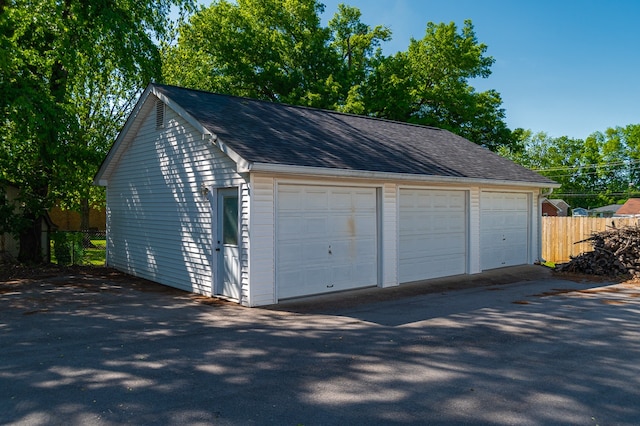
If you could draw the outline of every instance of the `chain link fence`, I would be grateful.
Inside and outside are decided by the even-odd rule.
[[[87,231],[56,231],[51,234],[51,261],[60,265],[92,265],[101,266],[105,264],[106,252],[106,231],[89,230]]]

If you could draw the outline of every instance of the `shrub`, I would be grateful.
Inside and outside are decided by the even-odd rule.
[[[85,252],[83,245],[83,234],[80,232],[53,232],[52,237],[54,244],[54,254],[58,264],[63,265],[80,264],[84,258]]]

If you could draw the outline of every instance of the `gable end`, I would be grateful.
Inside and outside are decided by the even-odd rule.
[[[155,124],[156,130],[161,129],[165,127],[165,106],[164,102],[160,100],[156,100],[155,109],[155,113],[156,115],[155,120]]]

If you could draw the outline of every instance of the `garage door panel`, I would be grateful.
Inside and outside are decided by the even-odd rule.
[[[435,257],[442,253],[447,255],[460,254],[461,247],[459,242],[465,238],[464,232],[459,234],[426,234],[412,235],[416,238],[407,238],[403,240],[403,258],[408,259],[418,259],[428,257]],[[429,241],[428,245],[425,241]]]
[[[330,194],[331,198],[331,207],[332,211],[336,212],[341,211],[348,211],[351,209],[352,203],[353,194],[347,191],[336,190]]]
[[[529,194],[522,193],[483,192],[481,196],[481,269],[485,270],[508,266],[514,266],[528,263],[530,242],[529,223],[530,214],[529,207]]]
[[[462,191],[411,189],[402,189],[400,194],[399,231],[400,238],[399,251],[399,282],[406,282],[465,273],[467,261],[467,232],[466,193]]]
[[[319,190],[314,190],[312,188],[304,192],[304,204],[303,209],[310,211],[324,211],[328,210],[329,206],[329,196],[326,192]]]
[[[326,215],[321,217],[305,216],[289,214],[283,214],[279,217],[281,225],[279,232],[280,240],[299,240],[308,238],[308,236],[323,235],[327,233],[329,229],[329,224],[327,220]]]
[[[293,242],[295,243],[283,243],[280,245],[279,256],[279,261],[284,265],[289,265],[296,264],[300,262],[302,258],[302,244]]]
[[[302,218],[304,226],[300,233],[298,234],[298,238],[312,238],[316,236],[326,235],[329,229],[329,225],[328,221],[326,217],[306,217]]]
[[[375,212],[366,215],[342,214],[335,215],[330,218],[329,233],[335,236],[334,238],[342,239],[353,238],[351,239],[371,238],[375,237],[376,233],[377,219],[375,216]]]
[[[278,203],[277,220],[276,266],[278,297],[285,298],[347,289],[377,284],[377,211],[376,190],[371,188],[337,187],[294,185],[281,185],[278,190],[278,197],[285,193],[285,203]],[[301,222],[303,226],[295,226],[296,232],[286,229],[290,221]],[[282,254],[283,251],[296,250],[296,255]],[[292,240],[296,242],[297,246],[291,245]],[[280,209],[281,204],[285,210]]]
[[[419,277],[414,280],[409,280],[405,282],[433,278],[440,276],[448,276],[452,275],[463,274],[466,267],[466,261],[458,257],[454,257],[447,255],[436,255],[429,261],[433,263],[429,273],[434,277],[419,278],[425,276],[424,267],[419,263],[408,260],[401,261],[399,266],[405,276],[412,276]],[[452,274],[451,271],[458,271]]]
[[[369,239],[364,238],[356,241],[354,239],[332,240],[330,246],[330,255],[334,257],[333,263],[341,263],[345,262],[352,263],[356,263],[360,259],[364,258],[369,259],[375,258],[377,251],[374,237]],[[328,252],[328,251],[325,247],[325,251]]]
[[[375,197],[371,197],[369,191],[364,192],[360,191],[355,193],[354,197],[355,199],[356,205],[358,205],[360,211],[371,213],[375,212],[377,209],[377,201]]]
[[[295,192],[289,191],[283,191],[278,194],[278,198],[277,202],[278,210],[283,213],[287,211],[300,211],[302,204],[302,199],[301,194]]]

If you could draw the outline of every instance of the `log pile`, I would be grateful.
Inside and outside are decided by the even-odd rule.
[[[591,237],[574,244],[588,242],[593,246],[593,251],[583,253],[578,256],[571,258],[569,262],[557,265],[556,270],[560,272],[567,272],[611,276],[630,274],[636,278],[640,278],[640,226],[629,226],[620,228],[612,227],[603,231],[594,233]]]

